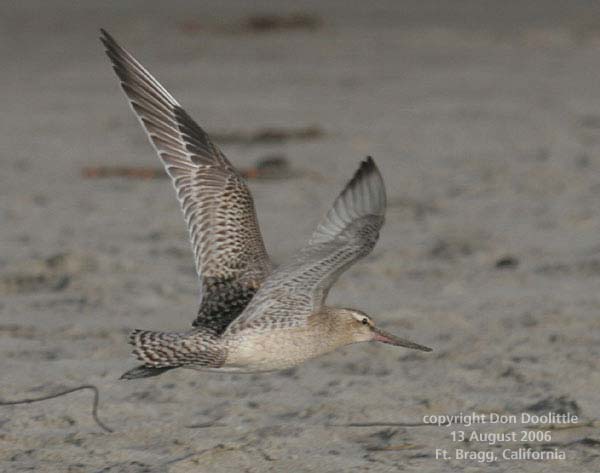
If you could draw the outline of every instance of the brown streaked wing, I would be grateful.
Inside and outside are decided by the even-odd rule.
[[[272,268],[266,252],[256,217],[253,200],[245,181],[207,134],[187,113],[172,96],[135,58],[118,44],[106,31],[102,30],[101,41],[133,109],[172,180],[187,224],[195,258],[196,269],[201,281],[201,304],[194,326],[203,325],[220,333],[240,313]]]
[[[291,262],[274,271],[267,277],[258,291],[239,317],[228,327],[227,331],[237,331],[249,328],[291,327],[305,324],[309,316],[317,311],[323,306],[329,290],[341,274],[359,259],[369,254],[375,245],[379,236],[379,231],[383,224],[386,205],[386,196],[383,180],[373,160],[369,156],[360,166],[354,176],[334,202],[332,207],[318,226],[308,245],[298,252]]]

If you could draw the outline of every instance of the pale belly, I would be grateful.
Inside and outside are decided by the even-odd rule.
[[[317,336],[305,330],[284,329],[252,334],[240,334],[231,342],[226,360],[220,370],[239,371],[270,371],[286,369],[302,363],[310,359],[332,351],[337,347],[333,340]]]

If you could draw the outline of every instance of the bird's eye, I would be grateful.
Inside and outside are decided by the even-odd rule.
[[[368,320],[367,318],[363,318],[361,322],[362,322],[362,324],[366,325],[368,324]]]

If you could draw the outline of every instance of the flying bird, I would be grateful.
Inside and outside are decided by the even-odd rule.
[[[191,330],[179,332],[134,330],[128,339],[134,347],[133,353],[142,364],[121,375],[125,379],[151,377],[176,368],[189,368],[204,371],[239,372],[259,372],[285,369],[352,343],[374,341],[425,351],[430,348],[393,335],[376,326],[371,318],[359,310],[325,305],[327,294],[340,275],[359,259],[371,253],[385,219],[386,197],[383,179],[372,157],[365,159],[317,227],[307,245],[300,250],[284,265],[274,268],[265,248],[257,220],[252,196],[244,179],[206,133],[188,114],[175,99],[140,63],[102,29],[101,40],[132,108],[146,132],[174,185],[188,229],[200,284],[201,304]]]

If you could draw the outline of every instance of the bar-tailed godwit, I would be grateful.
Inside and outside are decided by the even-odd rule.
[[[307,245],[281,267],[273,269],[261,236],[251,195],[245,181],[220,150],[171,95],[142,65],[102,29],[102,41],[132,108],[140,121],[173,182],[188,228],[201,288],[201,305],[191,330],[183,332],[165,332],[134,330],[130,336],[133,352],[143,364],[126,372],[122,377],[128,379],[154,376],[175,368],[188,368],[211,371],[254,372],[285,369],[352,343],[374,341],[426,351],[430,348],[393,335],[377,327],[369,316],[358,310],[324,305],[328,292],[342,272],[373,249],[384,221],[386,198],[384,183],[378,168],[370,157],[363,162],[318,226]]]

